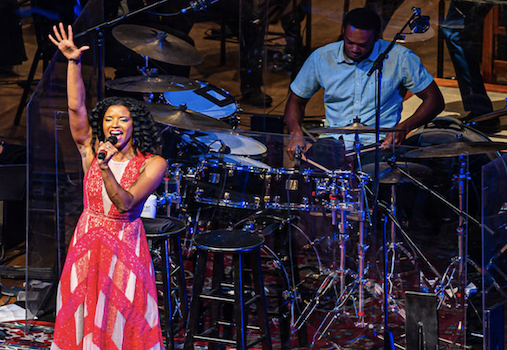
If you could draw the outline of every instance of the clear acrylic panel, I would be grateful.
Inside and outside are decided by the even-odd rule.
[[[504,331],[505,319],[505,303],[507,299],[507,261],[505,253],[507,239],[505,230],[506,216],[507,180],[507,156],[505,155],[484,166],[482,173],[482,198],[484,205],[482,209],[482,264],[483,268],[482,281],[482,308],[484,336],[483,349],[503,348],[505,339]]]
[[[66,80],[67,62],[58,52],[51,61],[29,102],[27,116],[28,172],[27,253],[26,289],[25,298],[27,313],[27,322],[31,321],[33,317],[54,311],[57,284],[65,259],[66,248],[69,242],[82,209],[82,172],[80,156],[70,134],[67,107]],[[74,24],[73,29],[75,34],[103,21],[102,0],[91,1]],[[87,105],[92,106],[96,98],[96,66],[92,54],[83,57],[83,74],[88,96]],[[95,41],[93,35],[76,39],[77,46]]]
[[[502,206],[494,208],[503,179],[497,155],[486,154],[436,159],[405,159],[396,152],[396,162],[421,176],[416,178],[429,189],[406,180],[380,181],[378,206],[373,199],[374,151],[368,146],[359,168],[350,142],[344,152],[328,142],[307,155],[309,160],[293,161],[285,152],[290,140],[282,117],[291,82],[310,52],[341,37],[343,15],[350,9],[366,5],[383,13],[384,26],[383,39],[390,41],[412,15],[412,2],[388,1],[281,0],[277,1],[222,0],[212,3],[206,11],[189,11],[178,16],[162,17],[158,13],[142,14],[122,21],[105,32],[105,63],[94,62],[98,48],[94,35],[78,39],[78,44],[91,44],[92,49],[83,56],[83,70],[90,109],[98,96],[127,95],[150,101],[153,114],[164,129],[162,154],[168,161],[168,180],[157,189],[159,212],[186,219],[193,231],[227,227],[259,230],[265,235],[274,265],[285,265],[286,295],[295,312],[289,318],[297,338],[311,321],[307,340],[319,348],[333,348],[333,340],[326,329],[350,324],[357,331],[346,338],[370,349],[383,342],[384,318],[384,262],[388,261],[389,323],[396,343],[405,346],[405,319],[414,316],[406,314],[404,294],[412,292],[435,296],[441,348],[465,348],[470,339],[467,333],[482,333],[481,312],[489,310],[497,303],[495,294],[504,293],[495,283],[502,281],[503,241],[488,231],[478,234],[478,225],[460,222],[457,207],[476,219],[483,213],[485,227],[501,219]],[[79,156],[68,129],[65,74],[67,64],[57,55],[52,61],[29,104],[29,168],[27,308],[35,316],[46,304],[45,298],[56,285],[67,245],[82,207],[82,173]],[[449,1],[421,2],[421,14],[431,16],[429,31],[421,34],[408,34],[399,42],[415,52],[432,76],[445,79],[456,76],[439,25],[449,28],[456,24],[444,21],[449,8]],[[172,64],[176,58],[171,51],[165,52],[167,62],[144,56],[144,50],[129,50],[114,37],[113,29],[127,23],[155,27],[194,46],[203,57],[202,63]],[[451,117],[415,131],[406,141],[406,150],[429,145],[454,142],[458,133],[473,142],[487,140],[480,132],[457,128],[453,115],[466,113],[458,97],[446,101]],[[198,126],[190,130],[163,121],[184,102],[188,110],[202,113],[224,123],[219,130]],[[118,15],[117,9],[91,0],[73,27],[76,33]],[[308,102],[304,128],[324,127],[325,112],[322,89]],[[169,75],[167,87],[140,82],[141,68],[157,68],[160,75]],[[190,6],[187,0],[174,0],[151,11],[173,13]],[[272,97],[274,102],[252,104],[247,95],[260,89]],[[406,100],[402,118],[411,115],[420,104],[418,98]],[[485,278],[482,296],[472,288],[480,284],[482,270],[495,278]],[[388,152],[381,153],[382,170],[389,172]],[[456,88],[455,81],[439,81],[442,90]],[[103,73],[107,90],[97,84],[96,74]],[[318,135],[308,132],[306,143],[316,144]],[[117,86],[113,81],[134,76],[138,78]],[[387,260],[384,259],[384,233],[389,243]],[[328,153],[338,154],[339,165],[327,158]],[[186,85],[190,88],[174,88],[171,83]],[[502,98],[493,104],[503,108]],[[434,178],[423,173],[429,169]],[[171,112],[159,111],[172,106]],[[379,2],[389,4],[378,9]]]

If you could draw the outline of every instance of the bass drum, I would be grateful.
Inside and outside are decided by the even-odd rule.
[[[456,228],[457,215],[446,205],[426,191],[410,183],[400,185],[402,186],[398,199],[398,203],[411,228],[429,231],[434,234],[438,234],[448,224]],[[405,140],[406,145],[423,147],[441,144],[450,144],[461,140],[469,142],[486,142],[490,140],[487,136],[476,130],[463,124],[460,120],[452,117],[438,117],[429,123],[414,130]],[[425,185],[442,195],[455,206],[459,208],[459,189],[458,176],[460,172],[461,162],[458,155],[453,157],[415,158],[405,159],[408,161],[422,164],[427,166],[433,170],[433,175],[429,178],[422,180]],[[468,213],[480,221],[481,211],[481,167],[500,155],[496,152],[484,154],[470,155],[468,159],[468,170],[470,177],[468,184]],[[399,157],[402,163],[403,158]]]

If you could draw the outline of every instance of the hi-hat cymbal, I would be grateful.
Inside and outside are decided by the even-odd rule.
[[[146,103],[145,105],[151,113],[157,122],[170,126],[187,130],[209,131],[215,129],[232,129],[231,125],[219,120],[197,112],[186,109],[185,105],[178,107],[157,103],[150,104]]]
[[[162,93],[172,91],[194,90],[198,89],[202,86],[198,81],[183,77],[170,75],[163,75],[159,76],[135,76],[109,80],[105,82],[106,87],[116,90],[128,92],[149,93]]]
[[[368,126],[360,122],[355,121],[354,123],[348,126],[338,127],[324,127],[314,128],[307,131],[314,133],[337,133],[342,134],[365,133],[375,133],[376,131],[375,127]],[[382,127],[378,129],[381,132],[392,132],[401,131],[400,129],[390,128],[384,128]]]
[[[379,182],[383,184],[395,184],[399,183],[410,182],[410,180],[397,169],[402,168],[406,171],[411,175],[417,178],[424,178],[432,175],[432,170],[428,167],[421,164],[406,162],[401,162],[396,164],[396,167],[391,166],[388,162],[379,162]],[[371,163],[363,166],[363,171],[369,174],[373,177],[375,170],[375,163]]]
[[[497,142],[479,142],[457,141],[457,142],[446,144],[441,144],[420,148],[416,150],[410,151],[404,154],[404,157],[409,158],[423,158],[446,157],[455,157],[464,154],[473,155],[499,151],[507,149],[507,143]]]
[[[154,28],[131,24],[118,25],[113,29],[112,34],[120,43],[139,54],[160,61],[172,64],[186,66],[199,65],[203,60],[203,56],[196,48],[187,42],[177,37]]]
[[[199,141],[207,146],[210,150],[216,152],[224,145],[230,148],[230,154],[241,156],[255,156],[264,154],[267,150],[266,146],[260,142],[249,137],[231,134],[227,132],[208,132],[202,135],[194,137]]]

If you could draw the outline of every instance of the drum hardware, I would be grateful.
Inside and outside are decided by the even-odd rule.
[[[365,259],[365,253],[369,247],[365,243],[366,232],[365,229],[365,218],[364,209],[365,205],[364,190],[361,190],[361,194],[358,199],[358,222],[359,220],[357,251],[358,251],[358,271],[356,273],[345,267],[345,260],[346,254],[345,250],[346,244],[349,239],[347,217],[348,205],[334,205],[332,208],[332,223],[335,228],[335,234],[333,240],[338,244],[339,254],[339,262],[336,264],[336,245],[333,245],[333,267],[329,272],[319,287],[315,297],[308,303],[298,319],[296,321],[294,327],[297,331],[304,324],[315,310],[320,302],[321,297],[337,286],[339,284],[339,295],[332,310],[329,311],[320,324],[315,333],[312,345],[323,337],[329,328],[339,316],[346,315],[343,308],[348,300],[352,301],[356,319],[356,326],[362,328],[366,327],[364,305],[364,289],[366,286],[365,272],[366,268]],[[369,177],[359,177],[359,187],[364,187]],[[352,277],[352,282],[346,283],[346,276]],[[340,213],[340,221],[337,216],[338,210]],[[357,291],[357,298],[352,297]]]
[[[457,176],[459,184],[459,207],[457,207],[437,192],[429,188],[410,174],[404,169],[400,168],[399,171],[416,185],[429,193],[441,201],[455,212],[458,216],[459,221],[456,230],[458,238],[458,256],[454,257],[442,276],[437,274],[439,281],[435,287],[435,292],[439,297],[438,309],[442,306],[444,302],[450,298],[456,299],[456,306],[459,307],[464,300],[461,300],[466,297],[463,289],[466,278],[466,267],[465,262],[469,261],[466,250],[466,238],[469,222],[481,226],[480,222],[464,210],[467,185],[469,178],[467,167],[468,161],[463,153],[460,157],[461,164],[460,172]],[[492,234],[493,232],[489,227],[482,225],[483,228]],[[453,280],[458,282],[457,288],[452,285]]]
[[[128,48],[143,56],[147,56],[153,59],[167,63],[183,66],[189,66],[201,64],[204,56],[193,46],[184,40],[154,28],[139,25],[129,24],[123,24],[113,28],[112,33],[115,39]]]
[[[431,169],[421,164],[404,162],[405,163],[396,163],[396,159],[393,155],[387,162],[381,162],[379,165],[379,183],[390,185],[391,189],[390,212],[395,219],[397,215],[397,203],[396,188],[398,184],[409,182],[411,181],[398,171],[400,167],[408,170],[413,176],[417,176],[418,178],[431,176],[432,172]],[[390,219],[390,239],[389,244],[385,245],[387,251],[385,256],[391,261],[390,265],[390,271],[383,271],[387,276],[387,282],[390,287],[385,289],[385,293],[387,293],[388,297],[392,294],[393,280],[395,273],[395,262],[400,260],[400,256],[403,255],[408,258],[412,265],[416,266],[416,258],[404,247],[402,243],[397,241],[396,236],[397,229],[395,220]],[[362,169],[371,174],[373,173],[375,164],[366,164]]]
[[[162,196],[159,200],[159,205],[166,205],[166,215],[171,218],[171,211],[172,205],[175,205],[175,209],[178,210],[180,209],[181,199],[181,182],[182,176],[181,169],[182,163],[174,163],[170,165],[175,169],[174,171],[168,170],[166,171],[166,175],[163,180],[164,186],[164,192]],[[173,184],[175,188],[170,192],[170,184]]]

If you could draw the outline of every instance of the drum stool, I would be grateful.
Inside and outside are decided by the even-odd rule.
[[[186,231],[186,224],[182,221],[174,218],[160,217],[155,218],[142,218],[143,224],[145,228],[147,238],[154,245],[160,244],[161,248],[161,270],[164,298],[164,317],[165,329],[164,334],[166,338],[166,350],[174,350],[174,334],[172,313],[176,305],[172,305],[171,294],[172,290],[171,281],[173,276],[176,278],[182,318],[181,330],[185,328],[188,314],[188,304],[185,277],[185,272],[183,262],[181,244],[181,234]],[[171,249],[174,256],[173,260],[170,260],[170,255]],[[171,261],[174,263],[171,267]]]
[[[260,250],[264,243],[264,236],[241,230],[216,230],[194,235],[193,239],[198,255],[196,264],[192,297],[184,345],[184,350],[194,350],[194,341],[203,341],[208,342],[208,349],[215,349],[216,343],[234,346],[238,350],[246,350],[261,341],[263,350],[271,350],[272,347],[267,309],[267,302],[264,287]],[[209,301],[209,328],[197,334],[202,301]],[[207,293],[203,291],[208,253],[213,253],[213,263],[211,292]],[[223,282],[224,270],[224,257],[228,254],[232,255],[233,273],[233,284]],[[225,303],[232,305],[234,310],[232,322],[223,320],[220,316],[221,306]],[[258,321],[258,326],[248,325],[248,309],[254,303],[256,307],[255,311]],[[235,329],[235,340],[226,337],[221,330],[225,330],[227,326]],[[246,273],[246,267],[251,267],[253,290],[246,288],[248,275]],[[253,339],[247,339],[247,333],[253,329],[259,332],[260,336]],[[251,265],[245,264],[248,257]]]

